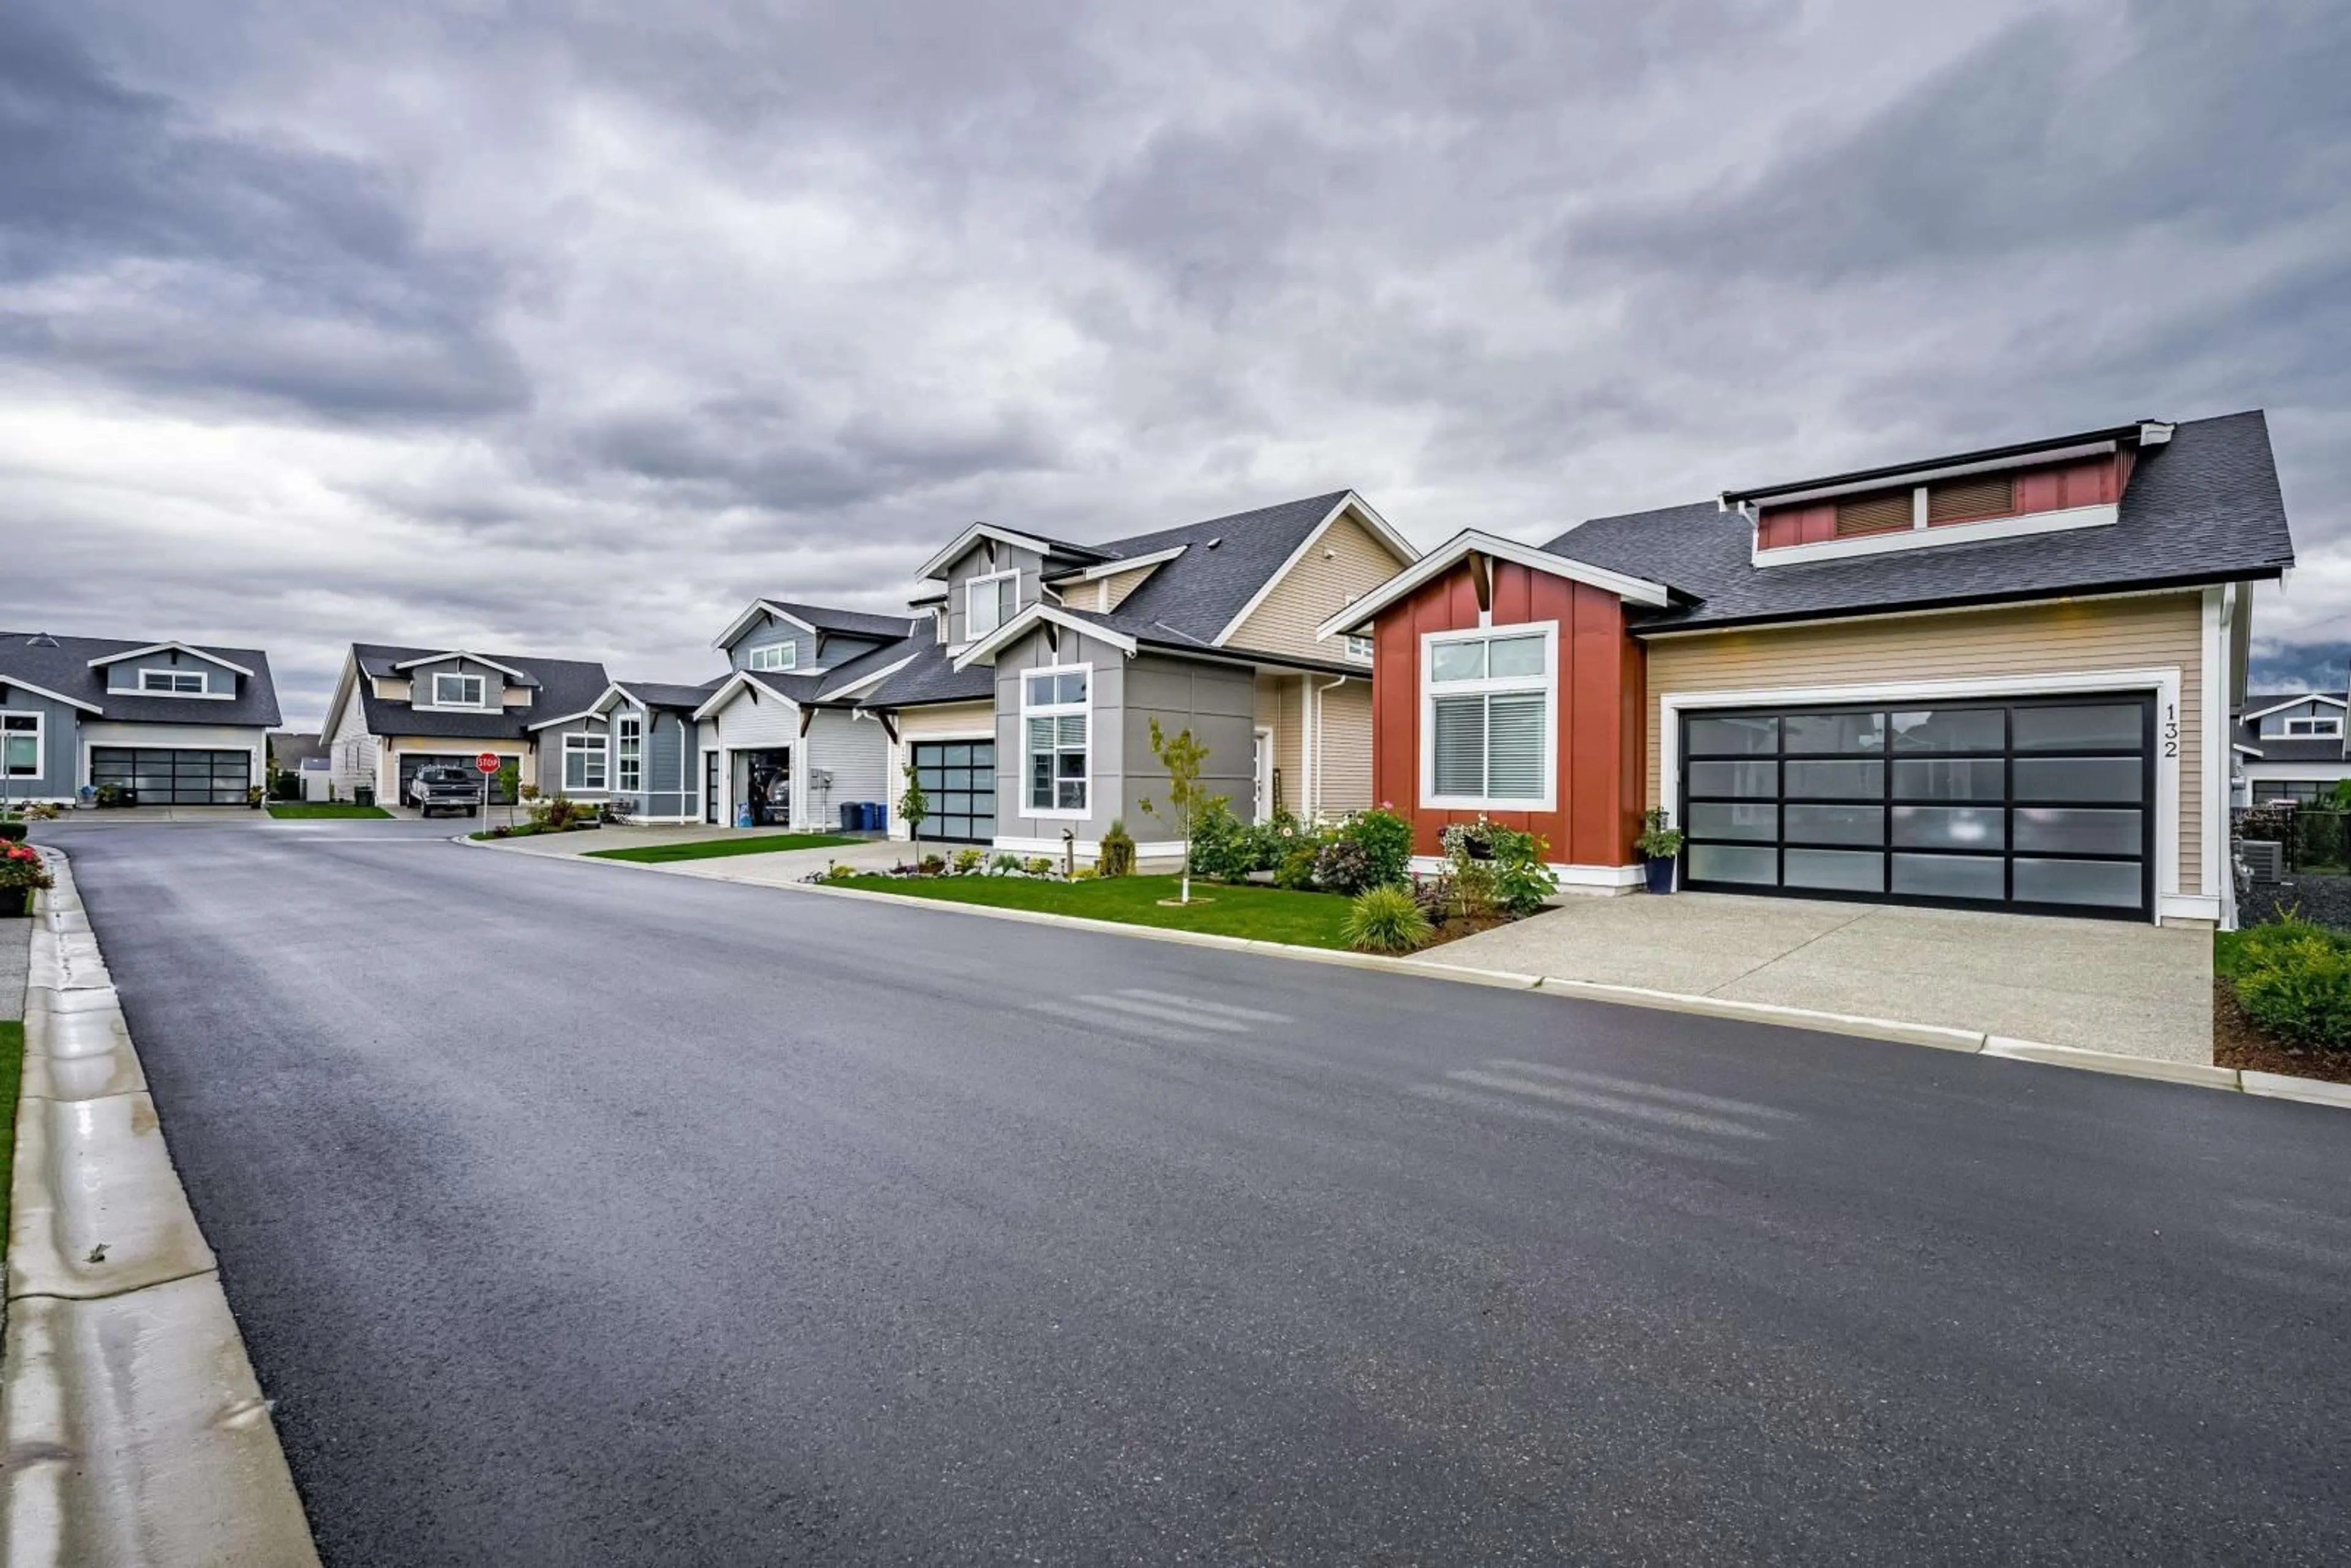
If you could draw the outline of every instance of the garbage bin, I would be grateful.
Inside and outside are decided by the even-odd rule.
[[[375,805],[375,789],[373,785],[360,784],[353,788],[353,804],[363,807],[371,807]]]
[[[886,832],[888,825],[887,806],[885,802],[865,802],[867,831],[878,833]]]
[[[841,802],[839,808],[841,831],[844,833],[855,833],[862,831],[862,813],[861,804],[854,802]]]

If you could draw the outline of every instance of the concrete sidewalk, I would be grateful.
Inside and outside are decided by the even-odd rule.
[[[2211,1063],[2211,937],[2210,932],[2134,923],[1719,894],[1679,894],[1575,900],[1527,920],[1430,950],[1433,962],[1894,1019],[2168,1061]]]
[[[883,838],[828,847],[762,852],[665,863],[661,870],[710,880],[770,886],[797,882],[836,862],[868,870],[884,870],[908,858],[912,845]],[[482,841],[486,847],[550,858],[576,858],[595,852],[780,834],[783,829],[746,830],[691,825],[647,827],[610,827],[590,831]]]

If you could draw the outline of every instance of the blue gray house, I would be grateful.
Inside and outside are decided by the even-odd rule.
[[[41,632],[0,632],[0,799],[70,803],[93,800],[100,787],[112,786],[145,805],[245,805],[248,789],[266,781],[268,732],[281,721],[266,655],[258,650],[196,645],[182,642],[55,636]]]

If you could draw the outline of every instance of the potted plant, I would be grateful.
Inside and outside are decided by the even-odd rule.
[[[39,852],[26,843],[10,842],[0,848],[0,917],[19,917],[29,915],[31,897],[36,891],[53,887],[53,880]]]
[[[248,809],[257,810],[262,807],[266,791],[262,786],[249,786],[246,791],[246,801]]]
[[[1636,840],[1635,848],[1644,859],[1647,892],[1667,894],[1674,890],[1676,862],[1686,838],[1682,830],[1667,825],[1664,810],[1652,808],[1643,813],[1643,831]]]

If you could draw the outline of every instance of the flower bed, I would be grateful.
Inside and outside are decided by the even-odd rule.
[[[2351,1083],[2351,936],[2291,915],[2237,932],[2215,936],[2214,1050],[2216,1064]]]

